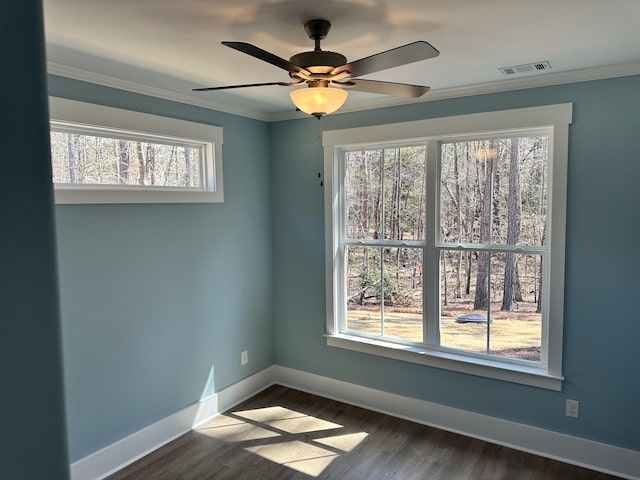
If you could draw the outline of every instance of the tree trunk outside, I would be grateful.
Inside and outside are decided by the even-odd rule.
[[[492,187],[495,176],[497,162],[497,158],[487,158],[485,168],[485,182],[483,190],[480,229],[480,243],[487,243],[490,238],[490,227],[492,200]],[[490,255],[486,252],[478,252],[478,270],[476,278],[476,286],[474,302],[474,310],[484,310],[488,308],[488,284]],[[495,140],[491,140],[489,149],[497,149]]]
[[[476,278],[476,287],[474,299],[474,310],[486,310],[488,307],[488,269],[490,256],[488,252],[481,251],[483,252],[478,252],[478,270]]]
[[[165,166],[164,173],[164,177],[165,179],[169,179],[171,174],[171,169],[173,165],[178,163],[177,156],[177,147],[173,147],[171,151],[171,154],[168,161]]]
[[[473,252],[469,251],[467,254],[466,271],[466,275],[465,294],[468,295],[470,294],[471,275],[472,265],[472,260]]]
[[[189,147],[185,147],[185,152],[186,174],[186,186],[194,186],[194,176],[195,166],[193,153],[193,149]]]
[[[383,219],[381,218],[382,214],[381,210],[383,183],[384,159],[384,150],[382,150],[381,155],[382,155],[380,167],[380,176],[378,186],[376,193],[376,197],[374,205],[374,226],[373,239],[381,239],[381,227]]]
[[[69,169],[70,183],[74,184],[78,184],[78,146],[79,134],[68,134],[68,147],[69,165]]]
[[[138,185],[145,185],[146,170],[146,166],[141,142],[136,142],[137,157],[139,165],[139,170]]]
[[[146,172],[144,173],[150,174],[150,185],[156,185],[155,176],[155,151],[152,145],[147,144],[146,155]],[[179,180],[175,185],[180,185]]]
[[[387,238],[394,239],[400,239],[400,174],[401,176],[400,165],[399,150],[397,147],[394,151],[394,168],[392,194],[392,205],[391,212],[386,212],[389,217],[389,232],[387,232]]]
[[[117,172],[118,180],[117,178],[119,184],[128,184],[130,158],[127,143],[125,140],[118,140],[118,157],[119,159],[117,167]]]
[[[509,171],[509,184],[507,204],[508,213],[507,216],[507,245],[516,245],[520,232],[520,213],[521,207],[520,192],[519,169],[519,138],[511,138],[510,166]],[[515,256],[512,252],[505,255],[505,268],[504,273],[502,311],[511,311],[513,298],[513,286],[515,274]]]
[[[462,240],[463,227],[462,208],[460,196],[459,160],[458,155],[457,145],[454,145],[454,165],[455,187],[457,218],[456,217],[459,237],[459,240]],[[455,298],[459,299],[462,297],[461,292],[461,288],[462,280],[461,276],[462,262],[462,251],[458,251],[456,257],[456,277]]]
[[[517,302],[523,302],[522,288],[520,279],[518,262],[516,258],[515,265],[515,269],[513,281],[514,291],[514,300]]]

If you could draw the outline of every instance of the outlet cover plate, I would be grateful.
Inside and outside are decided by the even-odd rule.
[[[579,401],[575,400],[568,399],[567,398],[566,403],[565,415],[569,417],[576,418],[580,417],[579,416]]]

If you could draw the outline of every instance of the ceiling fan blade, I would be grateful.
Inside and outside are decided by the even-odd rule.
[[[345,71],[350,71],[352,77],[358,77],[379,71],[411,63],[422,60],[433,58],[439,55],[439,51],[425,41],[417,41],[412,43],[389,50],[345,64],[336,68],[331,74],[336,74]]]
[[[246,42],[233,42],[223,41],[222,44],[254,57],[290,72],[302,73],[307,75],[311,75],[311,73],[305,69],[267,51]]]
[[[431,87],[399,83],[359,79],[350,79],[349,81],[342,84],[352,90],[364,92],[402,97],[416,98],[421,96],[428,91]],[[340,85],[340,82],[334,82],[333,85]]]
[[[285,86],[289,86],[293,85],[292,83],[282,82],[269,82],[265,83],[246,84],[226,86],[195,88],[191,91],[207,91],[224,90],[242,88],[252,87],[269,86],[278,85]]]

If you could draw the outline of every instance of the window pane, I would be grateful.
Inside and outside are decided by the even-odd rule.
[[[441,345],[446,347],[477,352],[486,352],[488,335],[489,307],[487,299],[488,287],[488,256],[487,252],[442,250],[440,254],[440,295],[441,299],[440,314],[440,327]]]
[[[522,214],[520,235],[518,243],[526,245],[546,245],[545,227],[547,218],[547,206],[549,138],[548,136],[522,137],[520,146],[521,152],[520,156],[521,160],[520,177]]]
[[[424,236],[425,192],[425,165],[426,147],[422,145],[409,147],[386,149],[384,153],[384,238],[396,240],[422,240]]]
[[[441,207],[440,212],[442,242],[539,245],[543,245],[546,214],[548,136],[525,136],[500,139],[490,139],[478,141],[447,143],[441,145]]]
[[[441,177],[440,202],[440,221],[442,241],[456,243],[488,243],[490,215],[490,188],[493,169],[493,160],[490,153],[494,147],[490,141],[467,142],[445,143],[441,145],[441,158],[440,173]],[[482,206],[489,203],[489,209]]]
[[[494,178],[492,224],[492,244],[509,244],[542,245],[546,215],[546,178],[548,137],[530,136],[497,140],[498,149],[496,171]]]
[[[347,330],[388,337],[393,337],[415,342],[423,342],[422,295],[422,249],[414,248],[392,248],[348,246],[347,251],[347,269],[346,273],[347,293]],[[381,265],[381,254],[384,261]]]
[[[504,357],[539,361],[541,342],[540,284],[541,280],[540,270],[541,260],[540,255],[518,255],[514,254],[443,250],[440,255],[441,269],[441,346],[477,352],[484,352]]]
[[[492,254],[491,267],[491,300],[490,353],[506,357],[540,361],[541,331],[541,322],[542,318],[539,308],[541,275],[540,274],[541,257],[537,255],[529,255],[505,254]]]
[[[200,148],[184,145],[173,145],[81,134],[52,131],[51,136],[53,180],[57,184],[150,186],[196,188],[202,188]]]
[[[382,288],[381,273],[380,248],[375,247],[358,247],[348,246],[346,250],[346,265],[347,329],[369,334],[382,335],[382,311],[381,296]]]
[[[393,337],[415,342],[423,342],[422,296],[422,249],[410,248],[384,248],[383,253],[384,264],[383,285],[383,295],[384,301],[383,314],[384,336]]]
[[[379,239],[381,235],[382,181],[383,150],[367,150],[363,151],[347,152],[345,156],[345,197],[346,219],[346,234],[348,238],[373,239]]]

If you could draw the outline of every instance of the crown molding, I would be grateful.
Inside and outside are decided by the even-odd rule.
[[[423,97],[416,99],[407,99],[392,97],[383,97],[379,99],[347,105],[332,115],[342,114],[355,112],[469,96],[525,89],[627,76],[640,74],[640,62],[627,63],[562,72],[556,72],[525,76],[520,78],[449,88],[432,90]],[[166,88],[157,87],[119,78],[114,76],[92,71],[50,60],[47,64],[47,70],[50,74],[168,100],[268,122],[306,118],[307,116],[298,112],[283,112],[270,114],[217,101],[212,101],[206,98],[174,91]]]
[[[149,85],[120,78],[102,73],[96,72],[50,60],[47,60],[47,73],[49,74],[86,82],[122,90],[186,104],[218,111],[264,121],[270,121],[270,116],[254,110],[246,109],[220,102],[211,101],[206,98],[174,91],[169,89]]]

